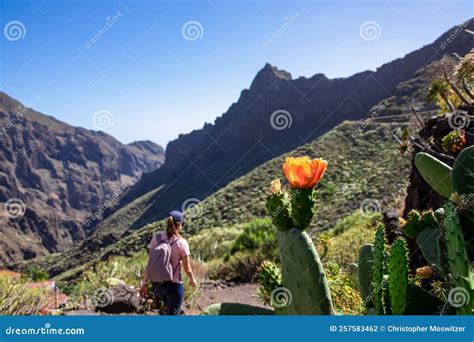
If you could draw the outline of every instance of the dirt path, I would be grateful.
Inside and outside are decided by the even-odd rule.
[[[193,308],[185,308],[185,315],[199,315],[203,309],[212,304],[223,302],[230,302],[246,304],[257,306],[266,307],[259,298],[257,293],[259,285],[252,283],[247,283],[243,284],[213,284],[210,286],[205,285],[202,290]]]

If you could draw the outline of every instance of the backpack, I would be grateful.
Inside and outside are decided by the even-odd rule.
[[[173,279],[175,273],[180,269],[180,263],[173,271],[173,267],[171,264],[171,259],[172,245],[180,239],[179,238],[170,242],[169,240],[165,239],[161,233],[157,233],[155,237],[158,242],[156,246],[150,251],[147,268],[148,277],[152,282],[159,283],[170,281]]]

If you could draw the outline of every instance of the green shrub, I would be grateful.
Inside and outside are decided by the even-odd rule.
[[[41,288],[37,289],[33,289],[29,287],[26,279],[22,279],[15,277],[1,275],[0,278],[0,315],[36,315],[40,313],[40,310],[46,306],[47,302],[46,290]]]
[[[331,241],[330,241],[327,254],[324,260],[328,262],[335,262],[343,268],[348,270],[358,259],[358,255],[360,247],[368,242],[373,241],[375,232],[374,225],[381,215],[367,215],[357,211],[352,214],[338,220],[335,224],[334,229],[329,232],[332,237]]]
[[[332,297],[335,309],[339,314],[348,315],[355,315],[363,313],[363,301],[358,288],[358,282],[355,276],[347,270],[342,268],[340,265],[334,262],[330,262],[326,264],[326,272],[327,274]]]
[[[237,282],[252,282],[256,280],[256,277],[259,267],[264,260],[268,259],[261,249],[254,251],[246,251],[238,252],[231,256],[227,261],[223,263],[222,260],[214,260],[208,264],[209,268],[208,275],[211,280],[221,280]]]
[[[197,260],[206,261],[222,257],[231,250],[231,247],[236,237],[241,233],[241,229],[234,227],[214,227],[201,230],[198,234],[191,236],[188,240],[190,247],[192,258]]]
[[[240,251],[253,250],[260,248],[265,244],[266,245],[276,244],[276,229],[272,223],[270,218],[266,218],[262,219],[254,219],[245,224],[241,233],[236,239],[232,246],[230,251],[230,255],[234,255],[236,253]]]
[[[29,278],[36,282],[48,280],[49,279],[49,275],[48,273],[33,266],[27,269],[27,274],[28,278]]]

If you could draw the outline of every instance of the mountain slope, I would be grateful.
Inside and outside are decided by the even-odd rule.
[[[53,252],[63,251],[85,239],[92,231],[92,226],[87,219],[95,210],[115,201],[126,188],[134,184],[144,172],[150,172],[158,168],[164,161],[163,148],[151,142],[138,142],[128,145],[122,144],[107,134],[71,126],[26,107],[0,91],[0,202],[2,206],[0,213],[0,265]],[[15,208],[21,211],[15,213]]]
[[[343,217],[360,208],[364,210],[379,210],[398,207],[403,197],[410,168],[410,160],[400,154],[392,134],[399,135],[407,125],[402,123],[374,123],[367,125],[360,135],[351,134],[364,122],[345,122],[318,139],[289,153],[291,155],[301,155],[320,156],[327,159],[329,164],[328,169],[320,184],[316,217],[312,225],[313,229],[330,229],[338,217]],[[267,216],[265,205],[266,190],[271,180],[282,176],[281,166],[285,156],[279,156],[265,163],[243,176],[237,179],[185,212],[187,223],[185,229],[187,234],[195,234],[202,229],[212,227],[216,229],[231,225],[239,225],[252,218]],[[62,274],[61,279],[72,279],[86,267],[98,259],[104,259],[111,255],[128,254],[146,248],[152,233],[159,229],[164,229],[164,221],[160,220],[134,232],[124,231],[118,219],[115,223],[109,220],[106,230],[96,230],[94,237],[67,252],[36,259],[28,262],[55,275]],[[125,218],[132,212],[139,216],[148,209],[147,204],[159,189],[144,195],[120,210],[120,216]],[[114,239],[119,241],[110,244]]]
[[[112,215],[115,209],[123,207],[145,194],[160,187],[147,210],[129,226],[132,230],[161,218],[172,208],[179,208],[190,198],[203,199],[238,177],[250,171],[256,166],[276,156],[289,151],[323,134],[344,120],[356,120],[365,117],[370,109],[380,101],[395,95],[397,85],[408,80],[422,67],[441,58],[445,54],[456,52],[461,55],[467,53],[472,46],[471,38],[464,33],[457,34],[450,44],[442,45],[457,28],[452,28],[433,43],[382,66],[375,71],[365,71],[347,78],[329,79],[322,74],[316,74],[310,78],[300,77],[294,80],[289,73],[267,64],[256,76],[249,89],[243,90],[238,101],[230,106],[227,112],[217,119],[214,124],[207,124],[202,129],[183,135],[168,144],[166,151],[166,162],[159,170],[144,175],[138,183],[127,191],[114,209],[110,209],[105,216]],[[281,110],[287,111],[279,119],[272,122],[273,114]],[[279,124],[284,124],[284,115],[290,124],[286,129],[274,129]],[[474,29],[472,20],[466,28]],[[97,220],[98,230],[102,229],[101,223]]]

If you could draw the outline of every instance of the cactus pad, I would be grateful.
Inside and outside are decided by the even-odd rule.
[[[407,304],[405,312],[406,315],[435,315],[439,314],[442,310],[445,303],[440,299],[436,296],[432,294],[428,291],[417,285],[410,283],[408,285],[408,297]]]
[[[289,196],[286,192],[280,191],[282,192],[276,192],[268,196],[266,204],[272,220],[272,222],[279,230],[283,231],[287,230],[293,226],[290,213],[291,211]]]
[[[383,278],[385,270],[385,240],[384,229],[383,225],[379,225],[376,232],[374,245],[373,248],[373,259],[372,282],[373,301],[377,314],[382,315],[384,314],[383,297]]]
[[[453,191],[451,183],[451,168],[447,165],[436,158],[424,152],[416,153],[415,164],[417,169],[425,181],[439,194],[445,198],[449,198]]]
[[[416,240],[417,244],[426,260],[432,265],[434,264],[439,267],[441,266],[440,257],[439,243],[438,242],[441,236],[441,231],[436,228],[425,228],[418,234]]]
[[[288,290],[291,295],[291,299],[287,304],[288,315],[331,315],[335,314],[329,289],[328,281],[318,254],[310,237],[300,229],[293,228],[287,231],[279,233],[280,252],[282,268],[282,279],[284,288]]]
[[[444,228],[443,232],[445,239],[448,261],[449,270],[451,275],[452,291],[456,291],[468,294],[464,304],[456,307],[456,310],[459,315],[470,315],[472,310],[474,298],[474,280],[471,268],[470,262],[467,256],[466,246],[460,221],[460,218],[457,212],[457,209],[451,201],[445,204],[445,211]]]
[[[393,315],[403,315],[407,304],[408,269],[408,257],[406,244],[403,239],[397,239],[392,247],[388,264],[388,280],[390,299],[391,306]]]
[[[275,312],[271,310],[255,306],[237,303],[216,303],[218,304],[213,304],[207,307],[203,311],[203,315],[219,316],[234,315],[275,315]]]
[[[466,148],[459,154],[454,163],[451,176],[453,191],[458,193],[459,195],[463,195],[466,200],[474,201],[474,145]],[[470,206],[461,216],[461,222],[463,227],[473,229],[474,225],[474,208]],[[466,228],[463,232],[467,232]]]
[[[290,194],[291,208],[291,217],[293,222],[293,226],[300,229],[304,230],[308,228],[314,216],[315,208],[314,209],[315,204],[316,190],[313,188],[309,189],[292,189]]]
[[[373,306],[371,298],[372,266],[373,268],[373,245],[365,245],[361,247],[359,252],[358,263],[358,271],[359,287],[362,298],[366,304],[367,307],[371,307]]]

